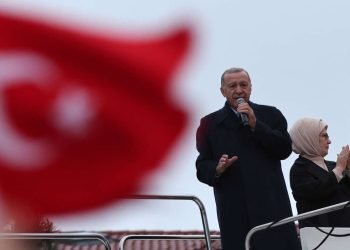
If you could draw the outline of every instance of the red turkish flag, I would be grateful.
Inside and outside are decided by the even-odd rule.
[[[26,19],[22,19],[0,14],[0,190],[5,201],[23,204],[38,212],[54,214],[92,208],[115,200],[128,193],[135,192],[144,176],[159,166],[184,129],[187,121],[187,114],[171,98],[170,81],[189,48],[190,42],[189,30],[184,28],[168,36],[155,39],[133,40],[90,34],[60,26]]]

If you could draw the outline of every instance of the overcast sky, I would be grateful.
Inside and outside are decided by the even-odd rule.
[[[130,36],[155,36],[161,32],[171,30],[185,23],[189,25],[195,34],[194,47],[187,61],[173,80],[175,83],[174,96],[189,112],[190,122],[174,149],[168,156],[161,169],[148,180],[142,193],[149,194],[194,195],[201,199],[206,208],[210,229],[218,230],[213,192],[211,188],[196,180],[194,163],[198,153],[195,148],[195,133],[201,117],[222,107],[225,100],[219,91],[220,77],[224,70],[233,66],[243,67],[249,72],[252,79],[253,89],[251,98],[253,102],[275,106],[283,112],[287,119],[289,127],[299,118],[307,116],[322,118],[329,126],[329,133],[332,143],[327,159],[334,160],[341,147],[350,142],[350,135],[348,131],[350,124],[349,100],[350,92],[350,23],[349,18],[350,2],[346,0],[323,1],[325,0],[263,1],[230,0],[224,1],[181,0],[175,1],[154,1],[58,0],[0,0],[0,9],[38,16],[98,31],[109,30],[109,34],[126,34]],[[53,218],[57,228],[61,230],[126,230],[143,229],[180,230],[203,229],[198,208],[194,203],[187,201],[137,201],[119,202],[92,212],[69,216]],[[289,170],[296,157],[294,153],[282,163],[286,182],[289,190]],[[290,196],[294,214],[296,214],[294,199]]]

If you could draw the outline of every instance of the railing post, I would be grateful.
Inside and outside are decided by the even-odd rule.
[[[344,202],[340,203],[334,205],[322,208],[304,213],[294,216],[288,217],[277,222],[270,222],[265,224],[259,225],[251,229],[248,233],[245,240],[245,249],[248,250],[251,248],[250,243],[252,237],[256,232],[267,229],[267,228],[274,227],[286,224],[292,222],[296,220],[300,220],[316,216],[327,213],[345,208],[349,205],[349,201]]]
[[[201,200],[196,197],[193,197],[193,201],[197,204],[200,210],[201,214],[203,227],[207,245],[208,250],[212,249],[211,248],[211,239],[209,227],[206,213],[204,205]]]
[[[101,234],[95,233],[0,233],[0,239],[54,239],[91,239],[100,241],[105,246],[106,250],[111,250],[111,247],[107,238]]]
[[[126,199],[152,199],[173,200],[191,200],[195,202],[199,208],[200,210],[203,227],[205,235],[206,242],[207,248],[208,250],[212,250],[211,245],[210,232],[206,213],[205,208],[203,204],[200,199],[194,196],[178,195],[130,195],[123,197]]]
[[[187,239],[185,240],[194,239],[204,239],[207,237],[204,235],[155,235],[145,234],[139,235],[141,234],[137,235],[126,235],[122,237],[119,243],[119,250],[124,250],[124,246],[127,240],[133,240],[137,239],[146,240],[176,240]],[[214,235],[210,237],[213,239],[220,239],[220,236],[218,235]]]

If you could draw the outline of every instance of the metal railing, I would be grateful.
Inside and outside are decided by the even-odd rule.
[[[206,239],[206,235],[183,235],[175,234],[171,235],[167,234],[162,235],[150,234],[140,234],[138,235],[126,235],[122,237],[119,243],[119,250],[124,250],[124,247],[127,240],[134,240],[138,239],[145,240],[189,240],[202,239]],[[220,239],[220,235],[211,235],[211,240],[216,240]]]
[[[95,233],[0,233],[0,239],[13,239],[17,240],[40,239],[48,239],[52,240],[63,239],[68,240],[66,239],[75,240],[87,240],[85,239],[93,240],[97,240],[101,242],[107,250],[111,250],[111,247],[107,238],[101,234]]]
[[[204,205],[200,199],[194,196],[180,195],[129,195],[124,197],[126,199],[150,199],[171,200],[190,200],[196,203],[199,208],[201,215],[201,216],[204,232],[207,248],[208,250],[212,250],[211,245],[210,232],[208,224],[208,221]]]
[[[294,216],[288,217],[277,222],[270,222],[265,224],[259,225],[251,229],[248,233],[245,240],[245,248],[246,250],[250,250],[251,247],[250,242],[252,237],[256,232],[270,228],[275,227],[289,223],[298,220],[300,220],[331,212],[342,209],[346,208],[349,204],[349,200],[345,202],[339,203],[334,205],[322,208],[304,213]]]

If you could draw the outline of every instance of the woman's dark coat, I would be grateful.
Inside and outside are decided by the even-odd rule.
[[[280,160],[287,158],[291,153],[291,141],[287,129],[287,123],[281,112],[273,107],[249,103],[255,113],[257,119],[255,131],[251,131],[249,127],[244,127],[239,119],[226,102],[223,108],[202,118],[197,133],[197,148],[199,155],[196,162],[197,176],[200,181],[213,187],[217,209],[217,213],[221,234],[223,249],[228,250],[243,250],[245,237],[249,230],[255,226],[269,222],[292,216],[290,203],[281,167]],[[255,249],[260,250],[264,249],[277,250],[300,249],[294,223],[265,232],[257,233],[254,242]],[[222,154],[227,154],[231,157],[237,155],[239,159],[218,178],[215,174],[217,164]]]
[[[339,184],[333,171],[336,162],[325,161],[326,164],[329,171],[328,172],[306,158],[300,156],[293,165],[290,171],[290,182],[294,198],[296,202],[298,213],[304,213],[313,210],[350,200],[350,179],[345,175]],[[319,226],[328,227],[332,226],[337,227],[350,227],[350,208],[342,211],[338,211],[299,221],[300,227],[310,226],[312,227]]]

